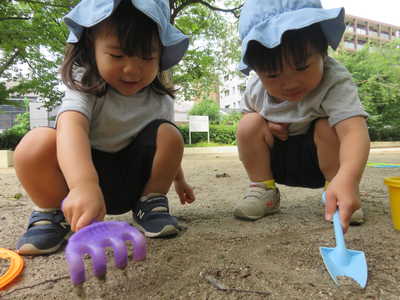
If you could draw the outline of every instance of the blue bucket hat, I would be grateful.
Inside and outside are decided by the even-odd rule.
[[[131,0],[133,6],[139,10],[155,22],[158,26],[159,35],[163,48],[160,63],[160,69],[165,70],[177,64],[183,57],[189,45],[189,38],[173,26],[170,22],[170,9],[168,0]],[[69,28],[70,32],[67,43],[77,43],[82,35],[84,28],[92,27],[109,17],[118,6],[122,0],[82,0],[64,17],[64,21]]]
[[[320,0],[247,0],[242,8],[239,23],[239,34],[242,41],[242,54],[239,66],[239,70],[248,76],[250,70],[249,66],[245,63],[245,56],[247,51],[248,43],[253,40],[258,42],[268,48],[273,48],[277,46],[281,43],[281,37],[286,31],[300,29],[311,25],[320,22],[322,30],[326,38],[329,45],[335,50],[340,42],[345,29],[344,18],[344,8],[327,9],[323,9]]]

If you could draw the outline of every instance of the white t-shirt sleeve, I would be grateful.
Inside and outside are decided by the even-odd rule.
[[[258,93],[256,87],[259,82],[258,81],[258,77],[254,75],[248,80],[245,91],[241,100],[241,112],[244,113],[260,112],[261,108],[262,107],[258,107],[260,95],[260,90]]]
[[[95,102],[95,97],[84,93],[69,89],[67,89],[63,98],[60,106],[58,110],[56,118],[56,122],[61,114],[66,111],[76,111],[81,113],[88,118],[89,122],[92,118],[92,114]]]
[[[168,99],[169,100],[165,99],[167,100],[165,101],[170,101],[170,105],[168,106],[168,110],[167,110],[165,119],[171,122],[174,122],[174,103],[173,98],[172,100],[169,96]]]
[[[352,80],[350,76],[345,76],[330,88],[321,104],[322,107],[329,117],[328,121],[331,126],[334,126],[338,123],[344,120],[352,117],[359,116],[367,117],[368,115],[363,108],[360,101],[358,94],[357,88],[355,84]]]

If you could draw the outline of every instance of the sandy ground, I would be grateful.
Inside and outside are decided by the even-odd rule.
[[[185,155],[183,163],[187,179],[195,188],[197,201],[191,205],[180,206],[174,191],[169,193],[173,214],[179,218],[183,231],[174,239],[147,239],[148,249],[146,261],[130,262],[125,270],[116,269],[112,261],[110,251],[106,278],[95,278],[91,270],[90,259],[86,259],[88,280],[81,286],[75,287],[71,284],[63,251],[49,256],[25,258],[26,267],[20,279],[0,293],[0,299],[228,299],[400,299],[400,253],[399,249],[400,233],[392,228],[386,187],[383,182],[384,177],[400,175],[400,168],[367,168],[361,184],[363,204],[368,219],[364,225],[351,228],[345,238],[349,249],[362,250],[366,254],[369,271],[367,288],[361,289],[350,280],[343,280],[339,287],[335,285],[325,268],[319,252],[319,246],[333,247],[335,243],[331,224],[323,221],[323,209],[319,204],[321,190],[280,187],[282,196],[281,212],[251,223],[232,218],[233,205],[241,196],[247,185],[247,179],[236,153],[199,153]],[[17,180],[13,169],[1,169],[0,174],[0,247],[13,249],[18,238],[24,231],[32,206]],[[370,153],[370,161],[400,163],[400,147],[398,151]],[[219,290],[204,278],[216,280],[229,289],[225,291]],[[130,213],[108,218],[132,223]],[[4,273],[8,262],[0,259],[0,273]]]

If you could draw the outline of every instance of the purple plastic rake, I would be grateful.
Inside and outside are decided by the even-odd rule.
[[[77,285],[85,281],[85,270],[83,258],[84,253],[91,256],[93,264],[93,272],[95,276],[103,276],[106,272],[107,256],[106,258],[105,248],[110,247],[114,250],[114,254],[116,267],[122,269],[126,267],[128,260],[127,248],[124,241],[131,241],[133,246],[133,259],[136,261],[143,260],[146,255],[146,242],[144,236],[135,228],[125,222],[115,221],[107,221],[105,222],[95,222],[85,227],[72,235],[69,239],[65,252],[65,256],[67,261],[72,282]]]

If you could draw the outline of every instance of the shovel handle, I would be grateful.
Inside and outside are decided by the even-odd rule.
[[[333,216],[333,221],[334,229],[336,244],[336,248],[341,249],[346,249],[343,231],[341,224],[341,221],[338,208],[336,210]],[[323,192],[322,197],[322,201],[325,205],[326,199],[326,194],[327,193]]]
[[[346,249],[343,231],[341,223],[340,215],[339,214],[339,210],[336,210],[336,211],[333,217],[334,231],[335,232],[336,246],[339,249]]]

